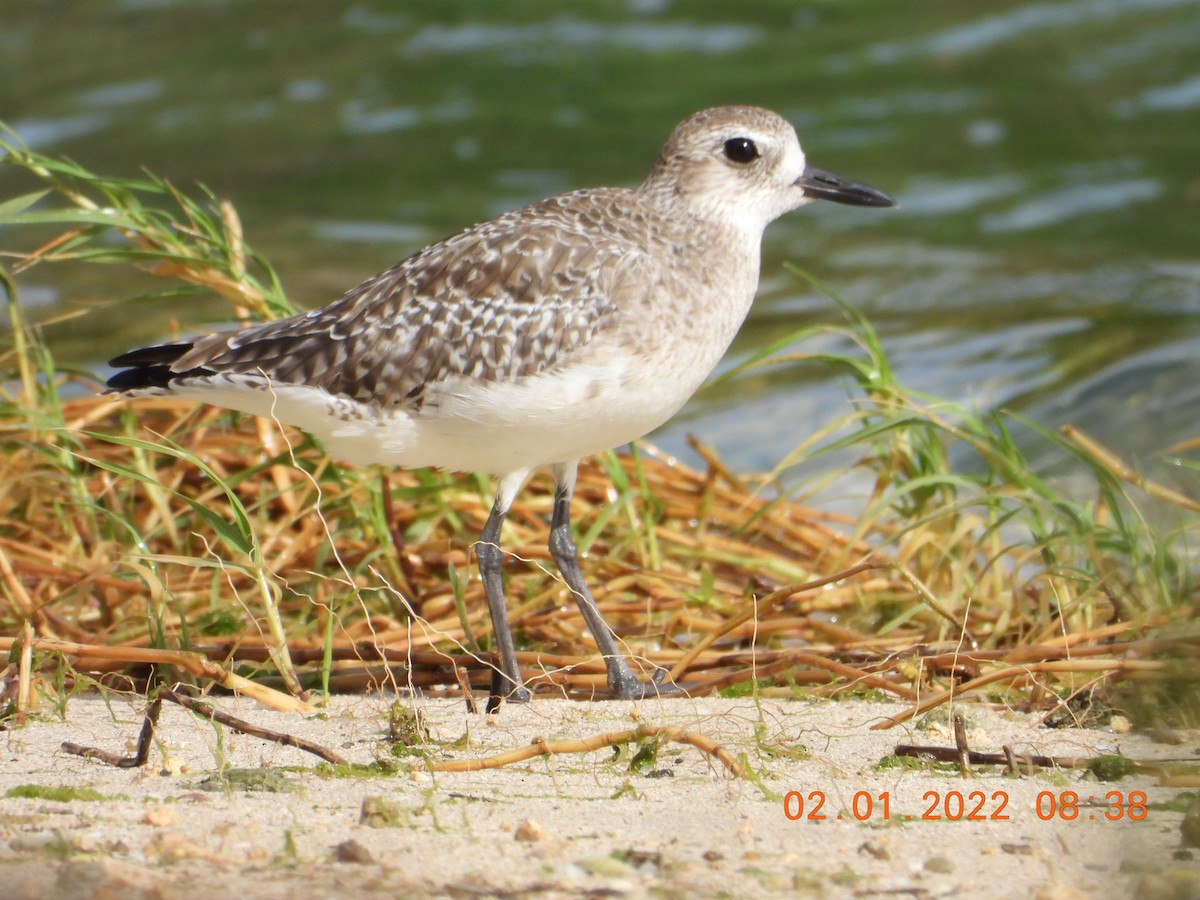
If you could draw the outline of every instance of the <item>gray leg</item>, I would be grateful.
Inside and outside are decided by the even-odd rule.
[[[549,542],[549,552],[567,585],[571,590],[582,614],[605,660],[609,687],[616,699],[638,699],[648,696],[678,693],[678,688],[659,689],[667,670],[659,670],[651,683],[646,684],[639,681],[628,666],[611,630],[602,617],[583,577],[578,560],[578,551],[571,534],[570,519],[570,502],[575,482],[576,462],[556,466],[552,469],[556,484],[553,514]]]
[[[530,694],[523,684],[516,658],[514,642],[507,612],[502,578],[503,552],[499,546],[502,526],[514,498],[527,477],[527,472],[512,473],[501,480],[493,506],[478,543],[475,547],[479,570],[488,604],[496,648],[500,657],[500,669],[494,671],[487,711],[494,711],[502,697],[518,702],[529,702]]]

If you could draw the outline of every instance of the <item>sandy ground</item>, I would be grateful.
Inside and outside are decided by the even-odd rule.
[[[143,710],[137,700],[84,698],[71,699],[63,721],[54,709],[0,736],[0,897],[121,898],[437,896],[583,896],[752,897],[789,893],[814,896],[968,896],[1064,898],[1089,896],[1200,897],[1200,853],[1179,848],[1182,814],[1155,807],[1179,793],[1142,776],[1107,784],[1074,770],[1011,778],[992,768],[967,781],[948,772],[876,767],[898,742],[949,745],[953,739],[942,727],[869,730],[900,707],[869,703],[685,699],[600,703],[542,700],[489,717],[467,714],[460,700],[416,700],[430,728],[425,750],[437,759],[476,759],[527,746],[534,739],[587,738],[644,724],[680,726],[716,741],[751,765],[759,780],[732,777],[714,758],[689,745],[665,744],[651,769],[630,772],[631,753],[595,752],[537,758],[500,769],[435,775],[419,768],[389,776],[339,777],[318,770],[316,757],[215,726],[174,705],[165,705],[150,763],[142,769],[118,769],[62,752],[63,740],[131,753]],[[1200,759],[1200,733],[1188,733],[1183,746],[1163,746],[1137,734],[1039,727],[1031,717],[967,706],[972,748],[1071,756],[1121,752],[1135,759]],[[359,764],[393,756],[386,738],[388,699],[344,696],[316,718],[274,713],[243,700],[218,700],[220,707],[255,723],[318,741]],[[203,782],[217,768],[274,769],[263,790]],[[62,801],[10,796],[22,786],[91,788],[99,799]],[[1077,819],[1039,818],[1035,807],[1041,793],[1043,812],[1067,790],[1080,796]],[[1144,791],[1151,804],[1141,821],[1130,821],[1129,798]],[[1103,797],[1118,790],[1127,807],[1116,822]],[[960,793],[983,820],[964,819],[953,792]],[[372,822],[363,816],[364,800],[389,811]],[[921,818],[934,805],[942,820]]]

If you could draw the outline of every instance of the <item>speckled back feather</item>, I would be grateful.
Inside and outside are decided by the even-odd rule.
[[[214,374],[260,375],[277,384],[303,384],[380,408],[420,407],[428,387],[463,377],[481,383],[509,381],[545,371],[616,323],[622,271],[645,268],[646,223],[621,189],[598,189],[561,195],[475,226],[428,247],[356,287],[334,303],[314,311],[244,329],[207,334],[191,344],[166,345],[115,359],[113,364],[143,368],[143,385],[134,371],[115,376],[117,390],[164,386],[173,379]],[[589,217],[599,200],[609,216],[602,240]]]

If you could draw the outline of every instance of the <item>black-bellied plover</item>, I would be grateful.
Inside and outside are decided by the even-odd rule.
[[[351,463],[483,472],[499,476],[498,493],[476,549],[500,662],[492,693],[528,700],[516,656],[502,586],[501,527],[513,500],[533,470],[548,466],[556,484],[548,547],[606,662],[608,687],[616,698],[638,698],[664,691],[660,672],[647,684],[635,677],[584,582],[570,528],[570,506],[579,458],[638,439],[671,418],[717,365],[745,318],[758,287],[761,238],[767,223],[815,198],[876,208],[895,204],[883,191],[809,167],[792,125],[775,113],[755,107],[719,107],[693,114],[674,130],[644,183],[636,189],[601,188],[571,192],[496,217],[423,249],[323,308],[276,321],[133,351],[110,361],[121,370],[108,381],[109,389],[132,396],[174,394],[298,425],[323,441],[330,453]]]

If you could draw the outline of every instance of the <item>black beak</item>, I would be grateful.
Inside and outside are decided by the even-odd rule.
[[[895,200],[887,194],[866,184],[849,180],[842,177],[811,166],[806,166],[804,173],[794,184],[802,188],[806,196],[815,199],[824,199],[843,204],[873,207],[891,207],[897,205]]]

